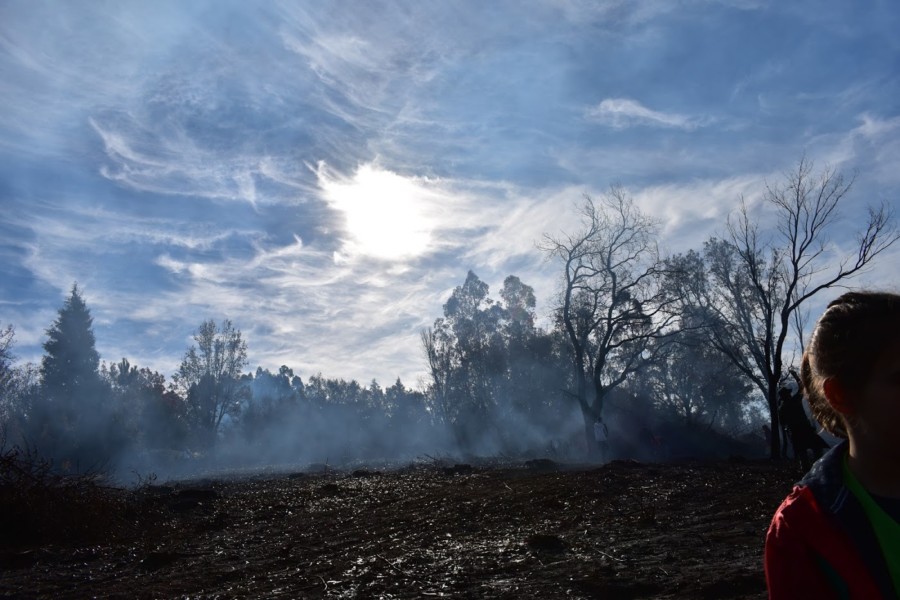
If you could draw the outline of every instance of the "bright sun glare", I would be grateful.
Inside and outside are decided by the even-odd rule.
[[[415,180],[369,165],[359,167],[352,178],[343,179],[333,178],[321,165],[318,172],[321,186],[327,200],[345,215],[348,233],[352,237],[347,242],[346,250],[353,254],[363,254],[389,260],[395,260],[419,256],[427,250],[431,237],[432,226],[424,214],[426,205],[436,199],[436,194]]]

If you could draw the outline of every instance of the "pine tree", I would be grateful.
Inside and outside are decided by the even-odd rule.
[[[90,312],[75,283],[56,320],[47,331],[48,340],[43,345],[45,352],[41,365],[42,390],[40,399],[34,407],[32,418],[32,434],[42,451],[58,461],[63,468],[80,469],[100,468],[111,456],[115,430],[108,401],[108,391],[99,373],[99,355],[96,349]]]
[[[95,348],[95,339],[92,329],[92,317],[75,283],[70,295],[59,312],[58,318],[47,331],[48,339],[43,346],[46,353],[42,360],[41,371],[45,394],[55,402],[66,403],[95,391],[99,380],[99,355]]]

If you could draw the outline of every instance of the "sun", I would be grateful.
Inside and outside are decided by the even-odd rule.
[[[344,179],[337,178],[327,172],[322,164],[317,171],[320,186],[327,201],[345,215],[348,238],[344,250],[351,254],[361,254],[387,260],[401,260],[423,255],[429,248],[433,226],[426,216],[427,208],[439,198],[436,192],[427,188],[420,180],[405,177],[369,164],[360,166],[352,177]]]

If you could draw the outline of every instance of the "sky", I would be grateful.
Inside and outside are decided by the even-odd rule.
[[[536,248],[543,235],[575,231],[582,194],[600,197],[612,185],[622,185],[643,210],[659,219],[663,250],[681,253],[720,233],[742,197],[758,208],[763,190],[804,157],[857,177],[831,241],[848,249],[870,203],[900,207],[900,5],[892,0],[771,0],[554,0],[405,2],[343,1],[46,2],[38,0],[0,1],[0,325],[15,325],[19,360],[39,361],[46,332],[75,281],[92,311],[98,352],[109,363],[123,358],[171,376],[202,320],[229,318],[248,340],[250,369],[289,366],[305,380],[312,374],[417,386],[427,377],[419,333],[441,315],[442,305],[471,269],[498,295],[503,279],[512,273],[536,289],[538,317],[546,324],[562,270]],[[894,248],[857,283],[897,290],[900,249]]]

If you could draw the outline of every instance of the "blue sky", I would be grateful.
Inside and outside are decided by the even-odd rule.
[[[229,317],[248,339],[252,367],[288,365],[304,378],[314,373],[390,383],[399,375],[411,386],[426,372],[418,332],[433,322],[450,292],[471,268],[497,292],[505,275],[515,274],[536,288],[541,316],[550,312],[558,269],[534,248],[542,233],[573,229],[581,194],[600,194],[615,182],[624,185],[645,210],[661,218],[664,248],[683,252],[718,231],[743,194],[753,205],[765,184],[806,156],[859,176],[844,211],[848,224],[835,235],[839,245],[848,244],[867,203],[900,204],[900,9],[895,1],[559,0],[500,2],[51,2],[7,0],[0,4],[0,323],[16,325],[19,358],[38,361],[45,332],[74,281],[78,282],[94,315],[98,350],[108,362],[122,357],[171,375],[200,321]],[[894,248],[860,283],[896,289],[898,251]]]

